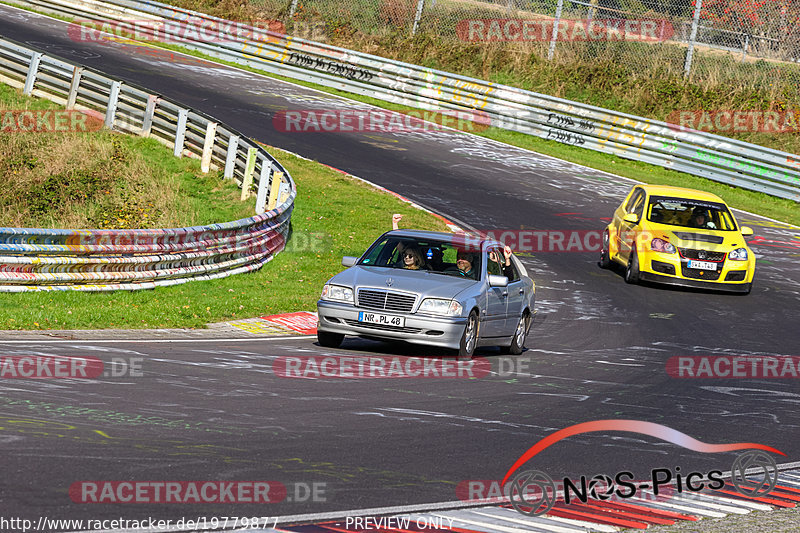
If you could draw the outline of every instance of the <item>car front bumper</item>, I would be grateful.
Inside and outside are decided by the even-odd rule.
[[[709,281],[697,280],[667,275],[657,274],[649,272],[640,272],[639,278],[644,281],[667,284],[678,286],[732,292],[739,292],[743,293],[748,292],[750,283],[739,282]]]
[[[352,305],[320,300],[317,305],[319,319],[317,329],[326,332],[391,340],[399,340],[411,343],[458,349],[463,332],[467,321],[467,317],[440,317],[429,315],[406,314],[358,308]],[[405,327],[398,327],[357,322],[360,311],[374,313],[382,313],[394,316],[403,316],[405,320]]]

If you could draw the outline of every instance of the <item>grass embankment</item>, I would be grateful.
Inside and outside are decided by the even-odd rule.
[[[154,140],[122,135],[103,130],[71,132],[64,131],[14,132],[0,135],[0,174],[4,191],[0,198],[0,226],[13,227],[124,229],[178,227],[199,225],[251,216],[252,207],[239,202],[239,191],[233,183],[220,180],[217,174],[202,175],[196,161],[176,158],[164,147]],[[22,110],[59,110],[58,106],[48,101],[28,98],[10,86],[0,84],[0,114],[9,119]]]
[[[342,269],[340,262],[343,255],[358,255],[382,232],[390,229],[390,213],[404,213],[403,226],[444,230],[441,220],[401,202],[396,198],[314,162],[304,160],[275,149],[270,149],[295,179],[299,190],[292,218],[293,235],[286,250],[258,272],[146,291],[106,293],[48,292],[0,293],[0,329],[54,329],[203,327],[207,323],[299,310],[313,310],[323,282]],[[74,222],[98,220],[112,209],[121,216],[104,227],[127,227],[137,221],[148,227],[173,227],[233,220],[253,215],[254,198],[239,202],[239,189],[216,174],[201,175],[198,161],[172,158],[171,151],[154,141],[100,131],[82,134],[53,134],[31,133],[0,136],[0,168],[4,185],[23,192],[13,203],[3,194],[2,225],[70,227]],[[22,98],[18,92],[0,84],[0,96],[6,109],[56,108],[52,103]],[[41,204],[29,199],[52,194],[51,209],[47,214],[30,208]],[[86,191],[87,183],[103,186],[85,198],[69,191]],[[33,168],[20,168],[13,162],[23,160],[34,162]],[[50,187],[54,176],[58,176],[58,188]]]

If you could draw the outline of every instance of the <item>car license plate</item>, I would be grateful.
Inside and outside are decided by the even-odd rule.
[[[399,327],[404,327],[405,323],[405,317],[387,315],[367,312],[359,312],[358,321],[362,322]]]
[[[688,263],[688,267],[694,269],[715,271],[717,267],[717,263],[713,262],[695,261],[690,260]]]

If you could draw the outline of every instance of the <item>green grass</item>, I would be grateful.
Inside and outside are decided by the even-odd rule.
[[[402,226],[445,231],[445,225],[441,220],[400,201],[395,197],[319,164],[299,158],[271,147],[270,152],[279,159],[296,181],[298,192],[292,217],[292,236],[285,250],[257,272],[237,275],[218,280],[196,282],[144,291],[107,293],[37,292],[16,294],[0,293],[0,329],[179,328],[202,328],[208,323],[299,310],[314,310],[322,286],[327,279],[344,268],[340,264],[342,255],[360,255],[377,236],[391,228],[391,213],[404,213]],[[220,215],[217,221],[230,218]]]

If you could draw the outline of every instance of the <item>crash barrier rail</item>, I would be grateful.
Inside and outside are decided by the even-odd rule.
[[[230,35],[226,38],[203,39],[201,31],[187,31],[186,26],[209,29],[217,36],[232,25],[230,21],[152,1],[115,0],[14,0],[18,4],[85,20],[108,21],[150,20],[161,24],[159,32],[186,47],[217,58],[293,78],[390,102],[431,110],[465,112],[490,125],[655,165],[778,197],[800,201],[800,156],[721,136],[494,83],[418,66],[250,27],[246,36]]]
[[[295,185],[289,173],[265,149],[235,130],[205,115],[138,87],[109,78],[100,73],[0,38],[0,81],[21,89],[26,94],[48,99],[73,110],[96,116],[107,128],[153,138],[173,148],[174,155],[200,158],[202,172],[224,168],[224,178],[235,180],[242,189],[243,200],[256,188],[256,216],[231,222],[192,227],[167,229],[97,230],[0,228],[0,292],[19,292],[33,290],[69,290],[94,291],[146,289],[198,280],[214,279],[258,269],[284,248],[296,193]],[[30,126],[21,112],[18,119],[20,129]]]

